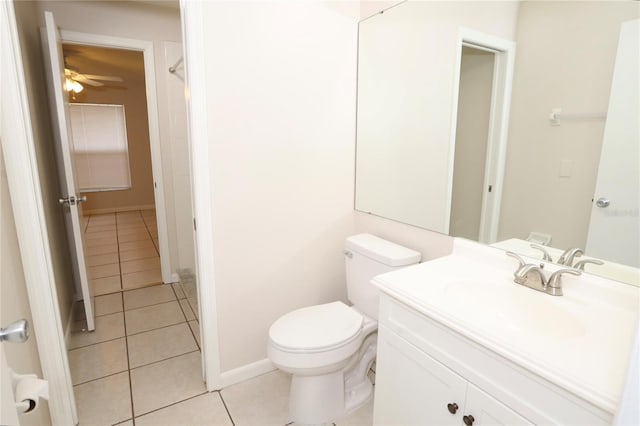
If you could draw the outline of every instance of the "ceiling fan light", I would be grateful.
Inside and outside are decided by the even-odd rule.
[[[65,81],[64,88],[67,92],[71,92],[73,90],[74,82],[70,78],[66,78]]]
[[[72,89],[74,92],[75,93],[80,93],[84,88],[79,82],[75,81],[73,81],[72,85]]]

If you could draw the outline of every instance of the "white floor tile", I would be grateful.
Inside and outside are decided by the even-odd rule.
[[[125,338],[119,339],[88,346],[82,348],[70,350],[68,355],[72,381],[74,385],[128,370]]]
[[[93,291],[94,296],[98,296],[112,293],[120,291],[121,289],[120,275],[102,278],[94,279],[90,280],[90,284],[92,285]]]
[[[204,394],[170,406],[135,419],[137,426],[172,426],[184,424],[196,426],[233,425],[228,415],[218,392],[213,392]]]
[[[335,422],[337,426],[371,426],[373,423],[373,396],[367,403],[356,411],[347,416],[340,419]]]
[[[89,266],[89,278],[92,279],[103,278],[107,277],[120,275],[120,268],[119,263],[115,263],[96,266]]]
[[[109,254],[104,254],[91,256],[87,256],[87,265],[91,267],[92,266],[97,266],[109,264],[118,263],[119,259],[118,253],[107,253]]]
[[[187,323],[182,323],[175,325],[137,334],[128,337],[128,348],[130,368],[134,368],[198,350],[195,340]]]
[[[155,284],[162,284],[162,276],[160,268],[156,269],[148,270],[130,273],[122,275],[122,284],[124,289],[131,289],[143,287]]]
[[[124,302],[125,310],[129,310],[138,308],[177,300],[172,290],[171,286],[162,284],[155,286],[141,289],[125,291],[124,294]]]
[[[206,391],[201,375],[201,356],[199,351],[191,353],[131,370],[131,378],[134,413],[136,417],[180,401],[193,397]]]
[[[180,299],[179,302],[182,308],[185,315],[187,321],[191,321],[196,319],[196,317],[187,299]]]
[[[122,294],[118,292],[112,294],[100,296],[95,297],[95,303],[94,307],[96,316],[106,315],[114,313],[123,311]]]
[[[96,426],[101,425],[112,425],[132,418],[132,412],[129,380],[129,376],[128,372],[124,372],[76,386],[74,388],[79,424],[83,426],[88,425]]]
[[[95,317],[95,330],[90,332],[86,330],[86,321],[79,321],[72,324],[69,337],[68,345],[68,349],[72,349],[84,346],[92,345],[96,343],[103,342],[125,336],[124,321],[123,312]]]
[[[142,241],[120,242],[119,247],[120,251],[125,251],[145,249],[154,247],[152,241],[149,239]]]
[[[166,326],[177,324],[186,321],[177,301],[176,301],[125,311],[125,317],[127,330],[127,334],[130,335]]]
[[[200,337],[199,323],[196,321],[189,321],[188,323],[196,340],[198,345],[201,346]]]
[[[221,394],[224,400],[236,426],[253,425],[284,425],[290,422],[288,412],[288,407],[290,380],[290,376],[282,371],[277,370],[247,381],[233,385],[222,390]]]
[[[150,247],[152,248],[136,249],[127,251],[123,250],[120,253],[120,261],[123,262],[135,260],[148,258],[159,257],[158,253],[154,247]]]
[[[129,261],[125,261],[121,263],[121,269],[123,274],[143,271],[148,270],[160,270],[161,266],[160,262],[160,258],[157,256],[155,257],[143,259]]]
[[[186,296],[182,288],[180,283],[174,283],[176,284],[172,284],[172,286],[178,299],[182,299],[186,297]]]

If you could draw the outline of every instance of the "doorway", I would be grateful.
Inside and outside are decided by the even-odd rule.
[[[461,60],[457,120],[451,213],[449,235],[478,241],[480,233],[480,222],[483,201],[489,125],[495,56],[494,52],[475,48],[470,46],[463,46]]]
[[[515,42],[461,27],[458,32],[457,61],[455,68],[450,143],[448,192],[449,202],[446,217],[450,235],[466,237],[485,243],[496,241],[499,221],[507,141],[510,103],[515,54]]]

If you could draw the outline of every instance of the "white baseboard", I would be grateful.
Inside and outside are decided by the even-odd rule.
[[[265,359],[249,364],[221,373],[221,389],[232,385],[258,376],[272,371],[277,368],[272,364],[270,360],[265,358]]]
[[[104,214],[111,213],[132,211],[141,210],[146,210],[155,209],[155,204],[150,204],[146,205],[142,205],[121,207],[105,208],[101,209],[85,210],[83,208],[83,213],[86,215]]]
[[[176,283],[180,282],[180,277],[178,273],[173,273],[171,276],[171,283]]]

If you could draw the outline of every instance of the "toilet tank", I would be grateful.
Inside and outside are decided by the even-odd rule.
[[[378,289],[370,282],[375,276],[411,265],[416,264],[420,261],[420,253],[370,234],[359,234],[347,238],[345,248],[346,276],[348,298],[359,311],[374,319],[378,320],[378,312],[379,296]]]

